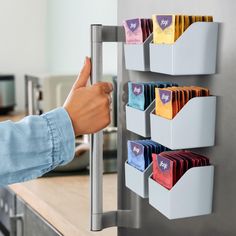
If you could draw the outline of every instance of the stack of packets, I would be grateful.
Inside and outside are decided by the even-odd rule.
[[[156,107],[155,111],[156,115],[158,115],[167,119],[173,119],[175,116],[190,99],[194,97],[207,96],[209,96],[209,89],[201,87],[194,86],[191,86],[187,87],[181,87],[161,88],[157,88],[155,89],[156,101]]]
[[[152,154],[158,154],[164,151],[166,151],[169,149],[151,140],[138,140],[136,141],[128,141],[128,163],[137,169],[141,171],[143,171],[149,166],[152,161]]]
[[[192,23],[197,22],[212,22],[214,17],[210,16],[197,16],[177,15],[154,15],[152,16],[153,22],[153,40],[154,44],[160,44],[164,43],[167,44],[171,44],[175,42]]]
[[[205,166],[209,165],[209,160],[208,158],[201,155],[196,154],[189,151],[169,151],[167,152],[163,152],[159,154],[152,154],[153,162],[153,179],[164,187],[168,189],[171,189],[175,184],[184,174],[187,170],[193,167]]]
[[[129,82],[128,85],[128,95],[129,93],[128,101],[128,105],[131,107],[141,110],[145,110],[152,102],[155,98],[155,89],[158,88],[167,88],[173,86],[179,86],[175,83],[163,82],[150,82],[146,83],[142,82],[132,83],[134,82]]]
[[[153,31],[153,27],[152,20],[150,19],[145,19],[135,18],[137,19],[132,19],[124,21],[123,25],[124,25],[126,37],[126,43],[129,44],[140,44],[144,42],[149,36]]]

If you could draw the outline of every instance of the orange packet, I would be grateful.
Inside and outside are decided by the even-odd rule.
[[[198,97],[202,96],[201,95],[201,91],[202,91],[199,87],[193,86],[191,86],[191,89],[195,92],[195,96]]]
[[[210,94],[209,89],[204,87],[195,86],[191,86],[194,88],[198,90],[200,90],[200,95],[198,96],[209,96]]]
[[[170,90],[169,88],[162,89],[158,88],[155,89],[156,99],[156,115],[158,115],[167,119],[172,119],[173,117],[173,113],[175,109],[172,108],[174,107],[173,105],[175,98],[175,92]]]
[[[176,113],[175,115],[182,109],[185,104],[185,92],[183,88],[182,87],[178,87],[176,91],[177,91],[178,108]]]
[[[185,94],[184,89],[181,88],[180,91],[180,106],[179,110],[181,110],[185,104]]]
[[[171,88],[167,88],[171,91],[172,91],[172,119],[174,118],[179,111],[180,109],[180,101],[179,97],[180,97],[179,91],[179,87],[169,87]]]
[[[175,92],[176,90],[176,113],[175,111],[174,116],[180,111],[181,107],[181,97],[180,88],[176,88]]]
[[[182,87],[182,90],[184,94],[184,106],[190,99],[190,93],[189,89],[188,89],[184,87]]]
[[[191,88],[186,86],[182,87],[182,88],[188,91],[188,95],[190,95],[188,97],[188,101],[193,98],[193,93]]]

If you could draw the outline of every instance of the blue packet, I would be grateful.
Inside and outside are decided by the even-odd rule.
[[[146,158],[148,163],[147,167],[148,166],[151,164],[152,160],[152,153],[156,153],[156,149],[157,145],[151,142],[149,141],[151,140],[142,140],[142,144],[143,143],[147,145],[148,145],[149,149],[148,156]]]
[[[146,146],[147,150],[146,156],[144,156],[145,162],[145,169],[149,166],[152,161],[151,158],[152,153],[153,149],[152,145],[147,141],[145,140],[141,140],[139,141],[142,145]]]
[[[128,141],[128,163],[136,168],[141,171],[144,171],[145,169],[146,164],[145,163],[145,158],[143,157],[147,156],[147,150],[145,146],[140,143],[136,141]]]
[[[151,161],[150,162],[150,157],[152,154],[151,146],[146,142],[144,141],[146,140],[140,140],[136,141],[136,142],[144,146],[145,152],[143,158],[144,158],[145,166],[144,170],[150,165]]]
[[[145,139],[147,140],[142,140],[128,141],[128,163],[136,168],[141,171],[144,171],[152,162],[152,155],[153,153],[158,154],[165,151],[168,151],[169,149],[149,139]]]

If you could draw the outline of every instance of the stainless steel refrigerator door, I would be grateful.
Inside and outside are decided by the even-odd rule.
[[[119,134],[118,152],[119,170],[118,209],[124,209],[129,208],[130,203],[135,200],[139,199],[141,211],[141,229],[131,229],[119,228],[118,235],[140,236],[145,235],[152,236],[156,235],[171,236],[181,236],[185,235],[200,236],[207,236],[211,235],[220,236],[231,236],[236,235],[236,228],[235,219],[236,205],[235,201],[236,197],[236,155],[235,151],[236,133],[236,112],[235,108],[236,100],[236,83],[235,79],[236,71],[235,61],[236,57],[236,30],[235,21],[236,1],[232,0],[225,1],[215,0],[186,0],[178,1],[174,0],[164,1],[160,0],[140,1],[131,0],[127,1],[122,0],[118,2],[118,24],[122,24],[123,20],[138,17],[151,17],[152,14],[173,14],[214,15],[214,21],[221,22],[219,29],[219,33],[217,63],[217,72],[215,75],[187,76],[171,76],[155,73],[127,71],[125,68],[123,47],[119,45],[118,64],[119,62],[118,73],[119,105],[118,112]],[[127,157],[127,140],[139,137],[126,130],[125,117],[125,105],[127,101],[127,81],[153,81],[155,80],[176,82],[182,85],[197,85],[209,87],[212,94],[219,96],[217,100],[216,135],[216,143],[215,147],[198,149],[196,151],[209,157],[212,164],[215,165],[215,172],[213,202],[213,214],[197,217],[174,220],[169,220],[148,204],[148,200],[141,199],[125,187],[124,172],[124,164]]]

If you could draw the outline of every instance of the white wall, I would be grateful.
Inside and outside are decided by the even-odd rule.
[[[24,88],[24,77],[25,73],[38,74],[42,73],[71,74],[77,74],[82,66],[85,56],[90,54],[90,23],[116,24],[117,20],[117,0],[92,0],[88,1],[76,0],[0,0],[0,73],[14,73],[16,76],[16,98],[18,110],[23,110],[25,101]],[[116,45],[105,45],[104,56],[104,73],[109,73],[116,74]]]
[[[49,9],[48,13],[49,19],[48,31],[49,39],[48,50],[50,55],[49,58],[49,67],[52,73],[78,73],[83,63],[85,55],[90,55],[90,24],[95,23],[107,24],[110,25],[117,24],[117,0],[86,0],[88,1],[80,0],[49,0]],[[116,57],[117,59],[116,45],[104,45],[104,73],[116,73]]]
[[[24,109],[24,76],[25,72],[40,73],[47,70],[46,57],[46,34],[45,36],[46,28],[47,4],[47,0],[0,0],[0,73],[14,73],[16,76],[16,97],[18,109]]]

